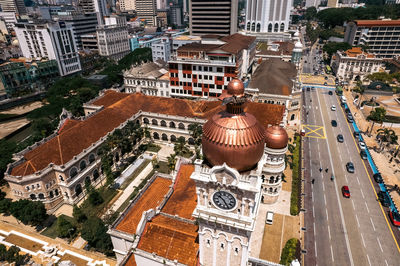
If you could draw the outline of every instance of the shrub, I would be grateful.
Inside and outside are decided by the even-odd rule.
[[[62,215],[58,217],[57,222],[57,233],[59,237],[64,238],[71,237],[75,234],[76,230],[76,227],[70,222]]]
[[[294,141],[296,145],[293,151],[293,155],[292,182],[292,188],[291,197],[290,214],[293,215],[298,215],[299,211],[299,207],[300,183],[300,147],[301,143],[300,140],[300,136],[296,135]]]
[[[104,200],[101,196],[99,192],[96,190],[92,190],[89,194],[89,198],[88,198],[91,205],[96,206],[104,202]]]
[[[87,220],[87,216],[85,214],[82,210],[82,209],[75,205],[73,208],[73,216],[79,224],[80,223],[81,223]]]
[[[295,259],[296,259],[296,252],[300,245],[300,241],[298,239],[294,238],[292,238],[287,241],[284,248],[283,248],[280,261],[280,264],[285,265],[290,265],[291,262]]]

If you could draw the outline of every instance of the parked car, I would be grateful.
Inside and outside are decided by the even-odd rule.
[[[354,138],[356,138],[358,141],[360,137],[360,133],[359,132],[355,132],[354,130],[353,134]]]
[[[337,127],[337,123],[336,120],[331,120],[331,124],[333,127]]]
[[[348,117],[347,120],[349,123],[353,123],[355,121],[350,117]]]
[[[394,212],[390,210],[389,213],[389,215],[390,219],[394,226],[399,227],[400,227],[400,214],[398,212]]]
[[[384,207],[389,207],[390,205],[390,199],[387,193],[383,191],[379,191],[378,194],[378,198],[381,203]]]
[[[268,224],[272,225],[273,224],[273,220],[274,214],[272,211],[268,211],[266,215],[266,224]]]
[[[342,134],[338,134],[337,136],[337,140],[339,143],[343,143],[344,142],[344,138]]]
[[[365,150],[361,150],[360,153],[360,155],[363,160],[367,160],[368,159],[367,154]]]
[[[324,86],[327,86],[327,82],[324,82]]]
[[[332,105],[331,108],[332,111],[336,111],[336,106],[334,105]]]
[[[358,142],[360,150],[366,150],[367,148],[366,144],[362,141],[359,141],[359,144]]]
[[[346,198],[350,198],[350,192],[348,186],[342,186],[342,195]]]
[[[346,170],[350,173],[354,173],[355,172],[354,165],[352,162],[348,162],[346,165]]]
[[[375,173],[373,176],[373,177],[375,181],[375,182],[380,183],[384,182],[383,181],[383,179],[380,173]]]
[[[331,91],[328,92],[329,95],[333,95],[333,92]]]

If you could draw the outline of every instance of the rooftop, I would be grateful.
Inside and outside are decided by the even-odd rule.
[[[61,132],[57,136],[34,148],[23,155],[24,162],[14,167],[11,171],[11,176],[23,176],[32,174],[47,167],[51,163],[58,165],[63,165],[111,131],[140,111],[194,118],[208,119],[225,108],[221,105],[219,101],[194,101],[188,100],[144,95],[139,93],[129,94],[109,90],[100,98],[92,102],[92,105],[99,106],[104,106],[104,108],[93,115]],[[265,127],[271,124],[281,123],[284,111],[284,106],[260,103],[249,102],[246,106],[245,110],[254,115],[261,124]]]
[[[372,54],[364,52],[361,47],[352,47],[352,48],[344,52],[344,54],[348,57],[357,57],[359,55],[363,54],[368,58],[374,58],[376,57]]]
[[[132,67],[132,68],[126,71],[125,70],[124,76],[129,75],[129,76],[145,78],[159,78],[168,73],[168,69],[163,65],[157,64],[153,62],[148,62],[150,63],[145,63],[141,65],[136,67]]]
[[[260,44],[258,48],[259,48],[260,52],[259,50],[258,54],[263,55],[275,55],[279,56],[282,55],[286,55],[291,56],[294,48],[295,47],[294,43],[290,42],[274,42],[270,45],[267,45],[267,49],[265,49],[265,45]],[[271,47],[276,46],[275,50]]]
[[[359,26],[371,27],[372,26],[400,26],[400,20],[355,20],[355,23]]]
[[[270,59],[263,61],[257,68],[248,86],[250,88],[258,88],[260,93],[270,94],[277,95],[282,95],[287,96],[291,94],[293,85],[293,81],[296,77],[297,71],[295,65],[289,62],[285,62],[278,58],[270,58]]]
[[[172,39],[175,40],[190,40],[201,41],[201,37],[199,36],[183,35],[179,35],[181,36],[177,36]]]

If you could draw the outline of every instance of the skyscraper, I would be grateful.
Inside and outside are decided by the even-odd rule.
[[[229,35],[233,34],[237,32],[238,0],[222,0],[215,2],[211,2],[207,0],[191,0],[189,9],[190,23],[190,34],[193,35],[220,34],[218,35]]]
[[[109,15],[109,10],[107,6],[106,0],[79,0],[79,4],[78,5],[82,10],[83,12],[87,13],[91,13],[95,12],[97,13],[98,21],[99,24],[104,24],[104,17]]]
[[[14,12],[20,15],[27,14],[26,9],[24,4],[24,0],[0,0],[0,5],[3,12]]]
[[[145,19],[147,25],[154,26],[156,25],[156,18],[157,12],[156,14],[157,8],[157,4],[156,0],[136,0],[136,8],[137,16],[141,18]]]
[[[291,10],[293,1],[289,0],[263,0],[259,1],[255,0],[248,0],[246,10],[246,31],[253,32],[284,32],[288,30],[289,23],[290,19],[290,10]]]

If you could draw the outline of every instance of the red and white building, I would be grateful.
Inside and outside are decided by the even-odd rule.
[[[216,97],[220,96],[223,90],[227,89],[227,85],[231,79],[236,78],[240,79],[245,78],[252,68],[255,56],[255,42],[256,38],[251,36],[246,36],[236,33],[236,34],[222,37],[217,35],[203,35],[200,43],[191,43],[178,48],[176,57],[169,61],[170,81],[170,95],[177,97]]]

